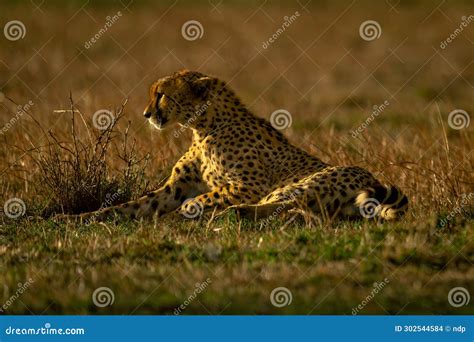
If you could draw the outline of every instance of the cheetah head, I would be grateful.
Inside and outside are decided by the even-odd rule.
[[[150,88],[150,101],[146,107],[143,114],[155,128],[159,129],[174,124],[180,124],[184,126],[189,126],[191,122],[196,121],[197,117],[201,115],[210,104],[209,97],[212,87],[217,83],[217,79],[212,78],[198,72],[184,70],[169,76],[164,77],[155,82]]]

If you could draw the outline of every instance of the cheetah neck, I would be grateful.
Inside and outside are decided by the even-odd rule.
[[[242,122],[251,119],[258,119],[255,115],[249,111],[245,105],[240,100],[234,92],[226,87],[221,85],[221,87],[216,87],[203,106],[196,106],[202,109],[200,115],[196,115],[192,123],[188,127],[192,129],[194,137],[201,139],[226,126],[233,125],[242,125]]]

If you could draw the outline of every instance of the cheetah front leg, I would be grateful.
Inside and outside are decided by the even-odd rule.
[[[119,205],[101,209],[96,211],[77,215],[59,215],[54,218],[57,220],[68,220],[81,221],[87,223],[98,221],[103,221],[118,216],[118,217],[134,219],[139,218],[144,218],[159,217],[176,209],[188,198],[193,197],[204,192],[207,188],[201,181],[196,161],[190,160],[184,155],[173,168],[172,173],[168,181],[160,189],[153,191],[137,200],[130,201]]]
[[[249,203],[257,203],[259,199],[265,191],[261,186],[254,186],[251,188],[243,185],[227,184],[229,185],[222,186],[209,192],[200,195],[192,199],[190,199],[184,202],[180,209],[180,213],[187,218],[195,218],[199,216],[207,209],[218,207],[224,207],[236,204]]]

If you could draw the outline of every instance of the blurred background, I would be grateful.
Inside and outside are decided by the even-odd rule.
[[[18,19],[24,26],[24,37],[17,40],[0,39],[0,91],[21,105],[34,102],[31,110],[46,128],[61,129],[66,114],[53,111],[69,108],[69,91],[78,109],[89,117],[99,109],[112,108],[128,98],[127,117],[132,123],[132,132],[152,155],[152,166],[163,167],[162,156],[170,156],[170,150],[158,148],[172,136],[155,134],[140,116],[148,98],[148,86],[158,78],[184,68],[200,71],[226,80],[257,115],[268,118],[273,111],[282,107],[291,113],[294,122],[286,132],[293,140],[329,160],[338,156],[334,153],[343,143],[359,150],[358,141],[350,136],[372,113],[374,107],[388,101],[389,105],[369,128],[372,138],[380,134],[380,140],[374,142],[387,148],[417,146],[419,154],[408,148],[401,151],[400,160],[420,157],[431,144],[431,134],[439,135],[437,120],[457,108],[472,112],[473,78],[472,25],[467,24],[451,43],[445,42],[472,12],[472,4],[468,1],[433,2],[429,1],[279,1],[152,1],[55,1],[2,2],[2,24]],[[24,117],[15,128],[0,136],[5,142],[18,135],[32,134],[36,144],[41,144],[41,138],[30,125],[31,118]],[[0,108],[0,124],[5,125],[16,111],[11,102],[4,101]],[[362,39],[360,33],[361,24],[369,20],[377,22],[375,36]],[[185,139],[174,139],[172,149],[187,146]],[[376,163],[374,156],[362,150],[357,162],[367,158]],[[9,162],[16,156],[3,150],[3,159]],[[182,32],[189,21],[190,37],[185,37]]]
[[[375,141],[388,149],[400,146],[399,160],[419,158],[432,143],[430,134],[439,137],[438,114],[446,119],[448,113],[457,108],[472,112],[473,79],[472,26],[468,24],[449,44],[445,42],[464,21],[468,23],[473,7],[469,1],[434,2],[430,1],[283,1],[152,1],[52,1],[2,1],[2,25],[17,19],[24,25],[23,37],[16,40],[0,39],[0,91],[21,105],[33,100],[32,113],[47,128],[61,128],[66,115],[54,111],[68,108],[70,91],[77,107],[88,117],[101,108],[112,108],[128,98],[127,117],[132,123],[133,133],[151,154],[153,167],[163,167],[163,156],[170,156],[170,151],[158,147],[170,138],[152,131],[140,116],[147,100],[147,88],[157,78],[185,68],[211,74],[227,81],[257,115],[268,118],[278,108],[289,110],[294,123],[286,132],[293,140],[329,160],[339,157],[334,153],[343,144],[359,150],[358,141],[349,135],[372,114],[373,107],[388,101],[389,105],[369,129],[372,137],[380,133],[380,140]],[[32,119],[25,116],[17,126],[0,137],[5,143],[28,133],[41,145],[41,138],[30,125]],[[0,124],[5,125],[16,111],[11,102],[4,100],[0,108]],[[360,33],[361,24],[369,20],[377,21],[375,36],[362,39]],[[12,162],[16,155],[3,149],[2,162]],[[357,162],[367,158],[376,163],[375,156],[362,150]],[[186,139],[174,139],[172,149],[186,146]],[[182,32],[189,21],[190,37],[185,37]],[[195,20],[200,26],[192,27]]]

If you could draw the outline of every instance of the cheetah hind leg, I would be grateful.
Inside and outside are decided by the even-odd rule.
[[[222,216],[226,214],[231,211],[235,211],[240,218],[245,218],[253,221],[257,221],[261,219],[275,218],[285,213],[294,208],[294,204],[293,201],[282,201],[278,202],[265,203],[251,204],[243,204],[233,205],[227,208],[217,216]]]

